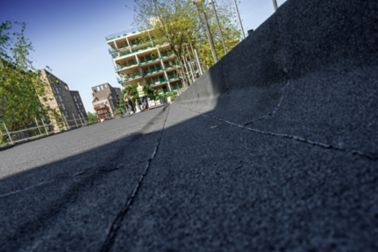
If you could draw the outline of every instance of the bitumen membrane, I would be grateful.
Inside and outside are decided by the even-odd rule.
[[[171,105],[23,144],[0,152],[0,251],[378,251],[378,151],[378,54],[377,45],[378,1],[301,1],[289,0],[267,21],[198,80]]]

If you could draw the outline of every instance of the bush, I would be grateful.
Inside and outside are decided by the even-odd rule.
[[[165,95],[167,97],[171,97],[172,101],[173,100],[177,97],[177,92],[175,91],[168,91],[170,92],[166,92]]]
[[[89,112],[87,112],[87,118],[88,118],[87,122],[89,125],[92,124],[99,122],[98,121],[96,114]]]

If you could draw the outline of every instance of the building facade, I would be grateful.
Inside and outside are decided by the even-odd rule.
[[[65,130],[77,127],[86,123],[86,115],[84,107],[82,103],[80,95],[78,91],[71,91],[66,83],[48,71],[44,69],[39,71],[41,81],[44,83],[44,95],[39,97],[41,102],[48,110],[48,114],[50,122],[53,126],[54,132],[58,132],[63,129]],[[75,98],[77,102],[75,104]]]
[[[93,99],[92,101],[93,107],[97,115],[98,120],[107,120],[111,119],[115,117],[116,109],[118,104],[120,92],[121,92],[120,88],[116,88],[112,87],[109,83],[104,83],[99,85],[92,87],[92,93]]]
[[[183,87],[183,81],[179,74],[180,66],[176,58],[176,56],[170,49],[169,43],[157,44],[152,30],[146,30],[144,31],[129,33],[123,33],[106,37],[107,43],[110,47],[109,51],[112,57],[119,79],[120,84],[124,86],[140,83],[143,84],[147,84],[151,87],[161,92],[178,91]]]
[[[71,95],[75,104],[77,110],[81,118],[85,118],[83,119],[87,120],[87,115],[79,92],[74,90],[70,90]]]

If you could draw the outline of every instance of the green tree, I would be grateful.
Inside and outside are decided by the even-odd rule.
[[[199,17],[199,14],[192,0],[135,0],[136,6],[136,13],[135,20],[141,29],[153,28],[155,40],[159,43],[165,41],[170,43],[171,49],[176,55],[181,65],[184,65],[183,58],[186,52],[188,45],[199,50],[200,61],[208,68],[214,64],[206,33]],[[223,2],[217,1],[218,13],[220,21],[220,25],[228,48],[231,49],[239,42],[240,34],[238,30],[230,8]],[[199,6],[201,11],[206,11],[209,20],[211,33],[214,35],[216,51],[219,58],[224,57],[224,52],[219,31],[216,24],[216,17],[209,5],[207,7],[202,1]]]
[[[198,4],[201,12],[206,12],[208,19],[209,26],[214,39],[214,43],[216,54],[220,60],[225,54],[224,49],[222,43],[222,37],[221,30],[222,31],[226,47],[229,51],[239,43],[239,39],[241,34],[237,26],[236,20],[229,5],[229,1],[216,1],[217,5],[217,9],[221,31],[217,28],[217,23],[216,16],[213,9],[209,5],[205,5],[203,0]],[[205,29],[201,27],[200,32],[196,33],[197,48],[199,48],[199,56],[203,65],[207,69],[211,67],[214,64],[214,60],[211,51],[207,36],[206,37]],[[196,12],[196,16],[199,16],[200,14]]]
[[[153,29],[153,36],[156,43],[161,44],[167,42],[170,44],[170,48],[177,57],[177,61],[182,65],[184,65],[183,57],[185,53],[185,44],[193,42],[194,34],[194,29],[196,29],[196,22],[193,9],[189,1],[177,0],[135,0],[136,6],[136,13],[135,20],[141,29]],[[182,77],[183,73],[181,73]]]
[[[156,90],[153,89],[150,85],[146,84],[143,85],[143,90],[147,97],[151,100],[156,100],[157,98],[157,94]]]
[[[7,21],[0,23],[0,58],[3,60],[9,60],[10,58],[7,51],[9,50],[9,46],[11,37],[10,29],[11,31],[12,24],[10,21]]]
[[[119,95],[119,97],[116,109],[116,113],[117,115],[121,115],[125,114],[127,109],[126,110],[126,106],[124,100],[125,91],[126,90],[122,89]]]
[[[33,123],[35,118],[46,117],[46,111],[41,104],[38,96],[44,93],[44,87],[40,80],[38,75],[34,71],[31,60],[29,58],[29,54],[32,49],[30,41],[25,37],[24,32],[26,27],[24,23],[14,23],[7,21],[0,24],[0,113],[0,117],[7,125],[10,130],[14,130],[28,127]]]
[[[124,92],[128,94],[131,100],[135,103],[138,98],[139,98],[137,89],[137,85],[133,84],[131,85],[127,85],[124,90]]]
[[[95,113],[87,112],[87,122],[89,125],[92,124],[98,123],[98,119]]]

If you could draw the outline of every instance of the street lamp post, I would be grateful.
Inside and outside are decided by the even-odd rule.
[[[203,69],[198,56],[197,50],[193,48],[193,46],[191,42],[190,43],[190,47],[192,52],[195,57],[197,64],[197,66],[200,72],[200,75],[203,75]]]
[[[243,39],[245,38],[245,34],[241,19],[238,7],[236,0],[233,0],[234,5],[237,15],[238,19],[242,34]]]
[[[207,35],[209,41],[210,47],[214,61],[214,63],[216,63],[218,62],[218,58],[215,50],[213,37],[211,32],[210,29],[207,16],[205,10],[203,10],[204,22],[201,14],[201,9],[199,5],[203,8],[203,0],[192,0],[192,1],[196,7],[199,14],[199,15],[201,22],[205,27],[205,28]]]
[[[209,4],[212,5],[215,15],[217,23],[217,26],[221,36],[221,40],[224,52],[225,55],[227,52],[227,48],[226,46],[223,32],[221,28],[219,19],[218,14],[216,9],[216,5],[215,0],[209,0]]]
[[[277,11],[278,7],[277,0],[272,0],[273,2],[274,10]]]

